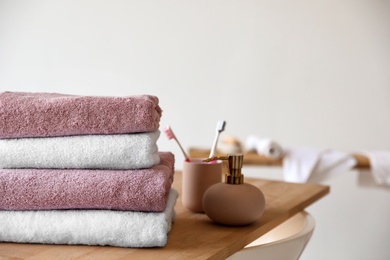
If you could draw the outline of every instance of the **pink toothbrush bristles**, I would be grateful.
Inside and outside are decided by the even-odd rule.
[[[190,162],[190,159],[189,158],[182,147],[180,143],[174,134],[171,128],[169,127],[171,126],[167,126],[164,130],[165,133],[169,140],[174,139],[176,141],[180,148],[185,158],[186,163],[187,162]]]

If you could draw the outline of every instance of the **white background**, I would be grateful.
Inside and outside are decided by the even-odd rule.
[[[184,147],[210,147],[214,137],[216,123],[220,118],[227,121],[226,131],[221,135],[232,135],[244,141],[248,135],[273,138],[284,146],[310,146],[352,152],[368,150],[390,150],[390,2],[386,0],[294,0],[256,0],[240,1],[236,0],[112,1],[75,0],[71,1],[40,1],[0,0],[0,91],[56,92],[73,94],[122,96],[140,94],[151,94],[159,97],[163,113],[161,129],[169,123]],[[331,185],[331,194],[307,209],[317,221],[315,233],[301,259],[390,259],[390,190],[358,186],[358,172],[352,170],[324,183]],[[281,179],[281,168],[246,167],[247,176]],[[158,142],[160,150],[170,150],[176,154],[176,168],[180,170],[183,157],[175,143],[162,134]]]

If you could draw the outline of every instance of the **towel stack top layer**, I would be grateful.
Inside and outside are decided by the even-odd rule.
[[[0,94],[0,138],[44,137],[80,135],[136,133],[141,132],[149,132],[158,130],[159,125],[162,113],[157,96],[145,95],[122,97],[96,97],[49,93],[5,92],[0,93]]]

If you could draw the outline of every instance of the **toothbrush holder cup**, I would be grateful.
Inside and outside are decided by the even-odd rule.
[[[203,196],[206,190],[213,185],[222,182],[222,162],[221,160],[210,162],[212,163],[203,162],[204,159],[197,158],[193,158],[190,162],[184,161],[182,175],[182,203],[184,207],[192,212],[197,213],[204,213],[202,204]]]

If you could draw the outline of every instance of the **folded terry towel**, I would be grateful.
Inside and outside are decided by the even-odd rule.
[[[161,211],[165,208],[167,197],[173,181],[174,169],[174,155],[169,152],[160,152],[161,163],[151,168],[134,170],[98,170],[76,169],[0,169],[0,209],[13,210],[70,209],[106,209],[152,211]]]
[[[130,169],[149,168],[159,163],[160,159],[158,152],[158,148],[156,143],[160,134],[159,130],[152,132],[127,134],[113,135],[90,135],[59,137],[33,138],[5,139],[0,139],[0,168],[80,168],[121,169]]]
[[[159,100],[156,96],[146,95],[123,97],[102,97],[82,96],[48,93],[4,92],[0,94],[0,138],[38,137],[80,135],[89,134],[110,134],[157,131],[159,125],[162,111],[158,104]]]
[[[166,206],[163,212],[154,213],[148,212],[122,211],[102,210],[61,210],[39,211],[0,211],[0,241],[26,243],[69,244],[100,245],[106,245],[124,247],[162,247],[166,245],[168,238],[168,234],[175,216],[174,208],[178,195],[177,191],[172,189]]]

